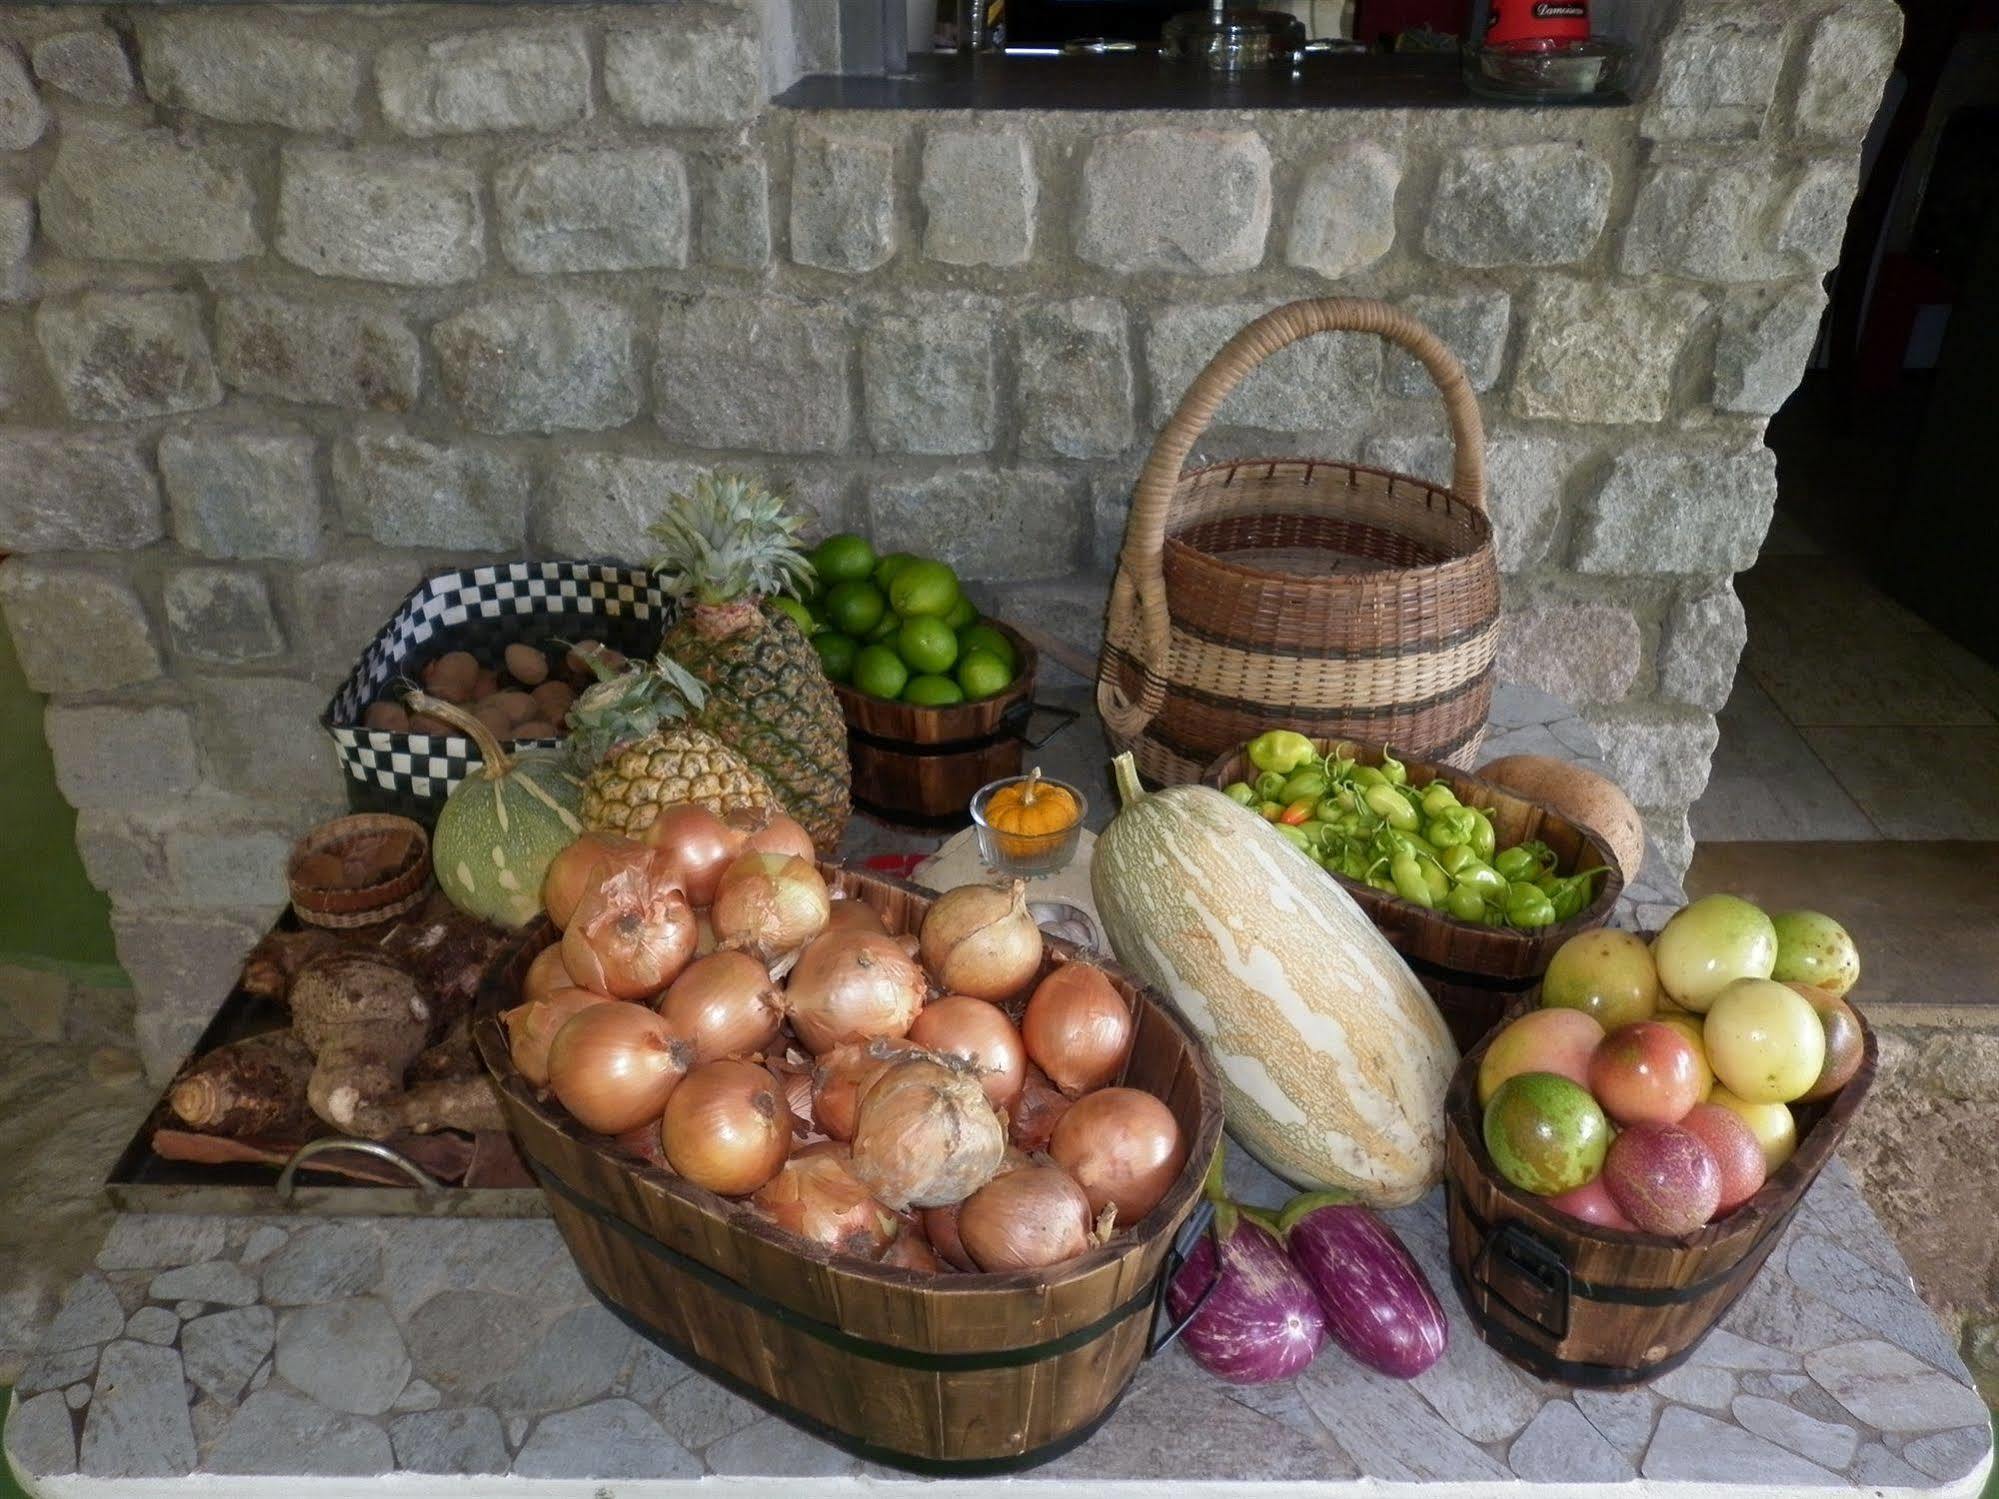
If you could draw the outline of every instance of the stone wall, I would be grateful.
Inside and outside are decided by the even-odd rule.
[[[1483,397],[1511,627],[1503,668],[1582,704],[1674,862],[1686,859],[1685,808],[1701,789],[1744,625],[1728,579],[1757,555],[1775,487],[1762,427],[1802,370],[1900,20],[1889,0],[1687,0],[1633,108],[1167,114],[796,114],[764,102],[815,39],[754,6],[8,9],[0,12],[0,548],[0,603],[35,686],[91,875],[113,894],[121,953],[140,988],[139,1040],[155,1074],[173,1065],[281,892],[280,862],[291,833],[342,801],[316,714],[369,635],[423,571],[476,556],[641,553],[649,512],[699,464],[729,460],[793,483],[827,526],[867,525],[888,545],[936,548],[1011,603],[1093,637],[1132,474],[1189,377],[1241,322],[1281,300],[1322,293],[1385,296],[1424,317],[1462,354]],[[1441,474],[1442,419],[1414,364],[1362,342],[1330,339],[1280,355],[1229,403],[1207,453],[1326,453]]]

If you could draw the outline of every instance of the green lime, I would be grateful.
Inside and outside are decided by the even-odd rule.
[[[819,655],[825,675],[834,682],[848,682],[852,676],[860,644],[852,636],[829,630],[815,636],[812,642]]]
[[[869,643],[892,640],[902,624],[901,618],[891,611],[885,611],[875,625],[860,638]]]
[[[823,586],[830,588],[834,584],[868,578],[876,563],[874,551],[866,538],[854,533],[842,533],[825,538],[811,553],[810,560]]]
[[[965,652],[981,650],[996,656],[1005,666],[1010,677],[1018,668],[1017,652],[1012,642],[988,622],[982,621],[960,631],[958,637],[961,650]]]
[[[874,697],[893,700],[899,697],[909,677],[909,671],[893,650],[881,643],[863,646],[853,658],[852,683],[862,691]]]
[[[960,631],[976,622],[979,616],[975,607],[961,593],[956,603],[942,616],[945,623],[955,631]]]
[[[882,555],[875,565],[872,574],[872,581],[885,592],[889,590],[894,579],[905,568],[918,559],[913,555],[904,551]]]
[[[967,698],[976,700],[994,695],[1007,687],[1012,679],[1012,671],[998,656],[982,648],[975,648],[964,653],[956,665],[956,680]]]
[[[769,598],[770,605],[793,620],[804,634],[811,636],[823,627],[806,605],[797,599],[782,594]]]
[[[944,563],[927,559],[920,559],[910,563],[896,574],[889,586],[889,597],[894,610],[906,618],[914,616],[940,617],[948,613],[959,600],[959,586],[955,573]]]
[[[965,695],[950,677],[936,674],[924,674],[911,677],[903,689],[902,701],[918,706],[939,707],[963,703]]]
[[[858,638],[865,638],[880,620],[886,608],[886,602],[881,591],[871,582],[864,580],[848,580],[836,584],[827,592],[824,608],[829,623],[836,629]]]
[[[897,633],[895,644],[898,656],[915,671],[925,673],[940,673],[950,670],[958,655],[958,643],[954,634],[940,619],[925,617],[905,619]]]

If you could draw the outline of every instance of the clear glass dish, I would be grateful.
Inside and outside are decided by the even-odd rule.
[[[975,828],[981,859],[1002,875],[1029,879],[1058,872],[1069,864],[1080,842],[1080,834],[1088,813],[1088,801],[1075,786],[1043,776],[1042,784],[1063,789],[1075,800],[1077,818],[1066,828],[1042,834],[1023,834],[998,830],[986,821],[985,809],[992,796],[1003,787],[1027,780],[1026,776],[1012,776],[986,784],[975,793],[968,809]]]

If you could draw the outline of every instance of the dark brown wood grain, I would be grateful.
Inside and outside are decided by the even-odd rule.
[[[1024,742],[1009,734],[969,748],[921,753],[885,746],[851,735],[848,741],[856,803],[868,809],[898,819],[967,821],[970,800],[981,787],[993,781],[1019,775],[1023,766]]]
[[[849,726],[877,739],[927,746],[967,743],[989,738],[1000,732],[1006,714],[1031,696],[1039,657],[1031,643],[1009,625],[996,620],[986,620],[1013,644],[1017,655],[1015,678],[1004,691],[987,698],[946,707],[926,707],[872,697],[845,683],[834,683],[834,690]]]

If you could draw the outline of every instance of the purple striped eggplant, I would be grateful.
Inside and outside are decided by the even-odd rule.
[[[1289,1259],[1314,1290],[1331,1337],[1358,1362],[1392,1378],[1412,1379],[1437,1362],[1447,1347],[1449,1324],[1424,1274],[1394,1232],[1375,1215],[1339,1192],[1304,1193],[1286,1206],[1277,1223]]]

